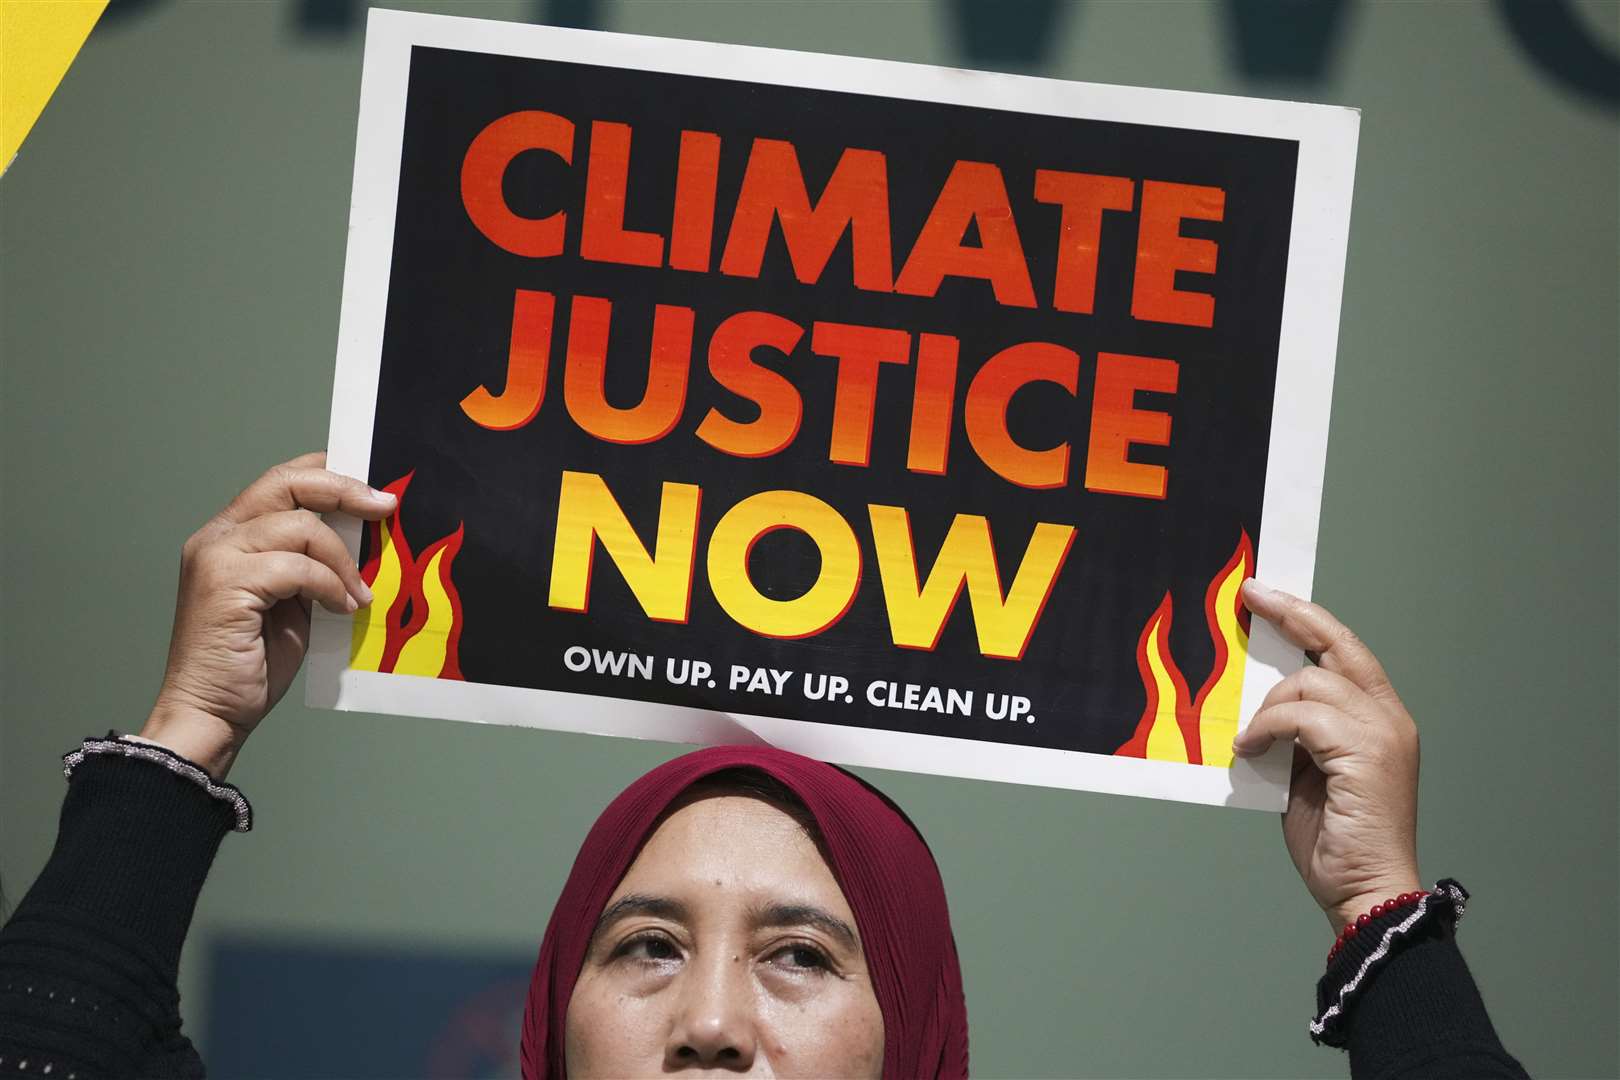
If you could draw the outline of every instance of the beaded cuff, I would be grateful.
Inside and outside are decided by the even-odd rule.
[[[120,740],[110,732],[107,738],[86,738],[80,748],[63,756],[64,776],[70,779],[74,770],[91,754],[113,755],[151,763],[169,770],[176,775],[200,786],[211,797],[230,804],[234,814],[233,832],[249,832],[252,827],[252,808],[241,791],[232,784],[216,781],[202,768],[168,748],[146,741],[137,742]]]
[[[1356,963],[1347,980],[1333,993],[1319,996],[1319,1014],[1309,1022],[1309,1032],[1313,1042],[1337,1046],[1343,1045],[1345,1016],[1355,996],[1412,934],[1430,920],[1442,918],[1454,923],[1462,917],[1469,894],[1456,880],[1447,878],[1438,882],[1432,890],[1419,894],[1415,904],[1390,909],[1343,944],[1342,964]]]

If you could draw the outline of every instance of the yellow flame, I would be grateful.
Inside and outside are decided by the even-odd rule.
[[[1233,757],[1231,743],[1237,731],[1249,637],[1237,616],[1237,593],[1248,570],[1246,558],[1240,558],[1234,568],[1219,584],[1215,606],[1218,631],[1228,648],[1226,663],[1217,680],[1205,697],[1200,714],[1200,736],[1203,761],[1207,765],[1230,767]]]
[[[1163,615],[1156,615],[1148,636],[1146,651],[1148,663],[1157,691],[1157,707],[1146,745],[1146,758],[1186,763],[1188,758],[1183,737],[1177,723],[1178,693],[1163,660],[1164,651],[1161,639],[1164,629]]]
[[[428,615],[421,629],[404,644],[393,668],[394,673],[438,677],[443,669],[446,658],[448,636],[454,620],[453,606],[443,584],[440,567],[446,550],[442,547],[433,554],[424,572],[422,584]]]
[[[1130,741],[1117,752],[1184,764],[1194,762],[1228,769],[1234,760],[1230,744],[1237,731],[1249,640],[1238,606],[1238,593],[1252,566],[1252,547],[1245,533],[1229,561],[1211,582],[1205,594],[1204,623],[1213,639],[1216,655],[1209,675],[1200,691],[1194,696],[1170,647],[1170,597],[1167,593],[1159,609],[1150,617],[1141,643],[1144,684],[1150,698],[1151,713],[1145,711]]]
[[[402,579],[401,560],[393,542],[388,521],[381,528],[381,544],[379,566],[375,580],[370,585],[373,595],[373,603],[356,611],[353,615],[350,669],[378,671],[386,648],[387,632],[387,616],[400,590]]]

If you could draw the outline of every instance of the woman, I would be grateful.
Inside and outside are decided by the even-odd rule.
[[[968,1065],[965,1005],[942,882],[926,844],[900,810],[851,774],[780,750],[735,747],[697,751],[640,778],[608,807],[586,838],[544,937],[521,1034],[524,1077],[645,1075],[666,1072],[800,1076],[966,1076]],[[0,1073],[62,1077],[202,1075],[202,1063],[180,1029],[176,980],[180,947],[205,875],[225,831],[250,827],[251,809],[225,777],[249,735],[288,687],[306,651],[311,603],[345,614],[371,599],[341,540],[316,514],[337,511],[376,521],[394,509],[394,498],[327,470],[316,453],[270,470],[186,542],[168,670],[142,735],[91,739],[64,759],[71,781],[52,858],[0,936]],[[1423,890],[1415,861],[1417,739],[1414,726],[1373,655],[1322,608],[1247,582],[1243,599],[1318,662],[1277,685],[1233,749],[1256,755],[1280,738],[1299,742],[1284,838],[1303,880],[1339,936],[1321,985],[1313,1038],[1349,1049],[1352,1076],[1524,1076],[1498,1041],[1450,933],[1466,895],[1454,882]]]

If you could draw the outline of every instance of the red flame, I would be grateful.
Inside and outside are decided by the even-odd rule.
[[[1245,530],[1231,556],[1210,582],[1205,594],[1204,613],[1214,648],[1214,663],[1196,697],[1190,694],[1188,681],[1170,649],[1173,603],[1168,591],[1142,628],[1137,647],[1137,665],[1148,700],[1133,735],[1114,752],[1120,756],[1151,757],[1197,764],[1230,764],[1229,747],[1218,738],[1212,738],[1210,728],[1218,727],[1228,743],[1227,727],[1235,734],[1236,712],[1241,694],[1242,667],[1246,658],[1250,616],[1238,598],[1241,581],[1253,574],[1253,546]],[[1149,743],[1159,725],[1171,719],[1180,737],[1179,753],[1166,750],[1150,753]]]
[[[360,573],[374,592],[373,605],[356,613],[350,665],[358,669],[428,675],[440,678],[463,679],[459,664],[459,640],[464,621],[461,598],[452,578],[452,566],[464,540],[464,526],[427,546],[419,555],[413,555],[402,524],[404,497],[415,471],[383,487],[400,501],[395,513],[382,522],[367,522],[368,552]]]

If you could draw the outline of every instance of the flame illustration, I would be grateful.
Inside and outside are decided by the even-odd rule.
[[[361,576],[373,592],[373,604],[354,613],[350,669],[454,679],[463,679],[459,666],[459,639],[463,624],[462,602],[452,579],[452,564],[463,542],[464,526],[434,542],[414,558],[402,527],[403,500],[414,471],[383,488],[400,499],[394,514],[382,522],[367,522],[369,558],[361,568]]]
[[[1225,767],[1232,764],[1231,741],[1236,734],[1248,645],[1250,617],[1237,598],[1242,581],[1253,573],[1253,548],[1245,530],[1229,560],[1210,583],[1205,598],[1205,614],[1215,651],[1213,669],[1195,698],[1190,692],[1186,678],[1169,649],[1173,602],[1168,592],[1143,628],[1137,647],[1138,666],[1148,700],[1133,737],[1116,751],[1116,755]]]

